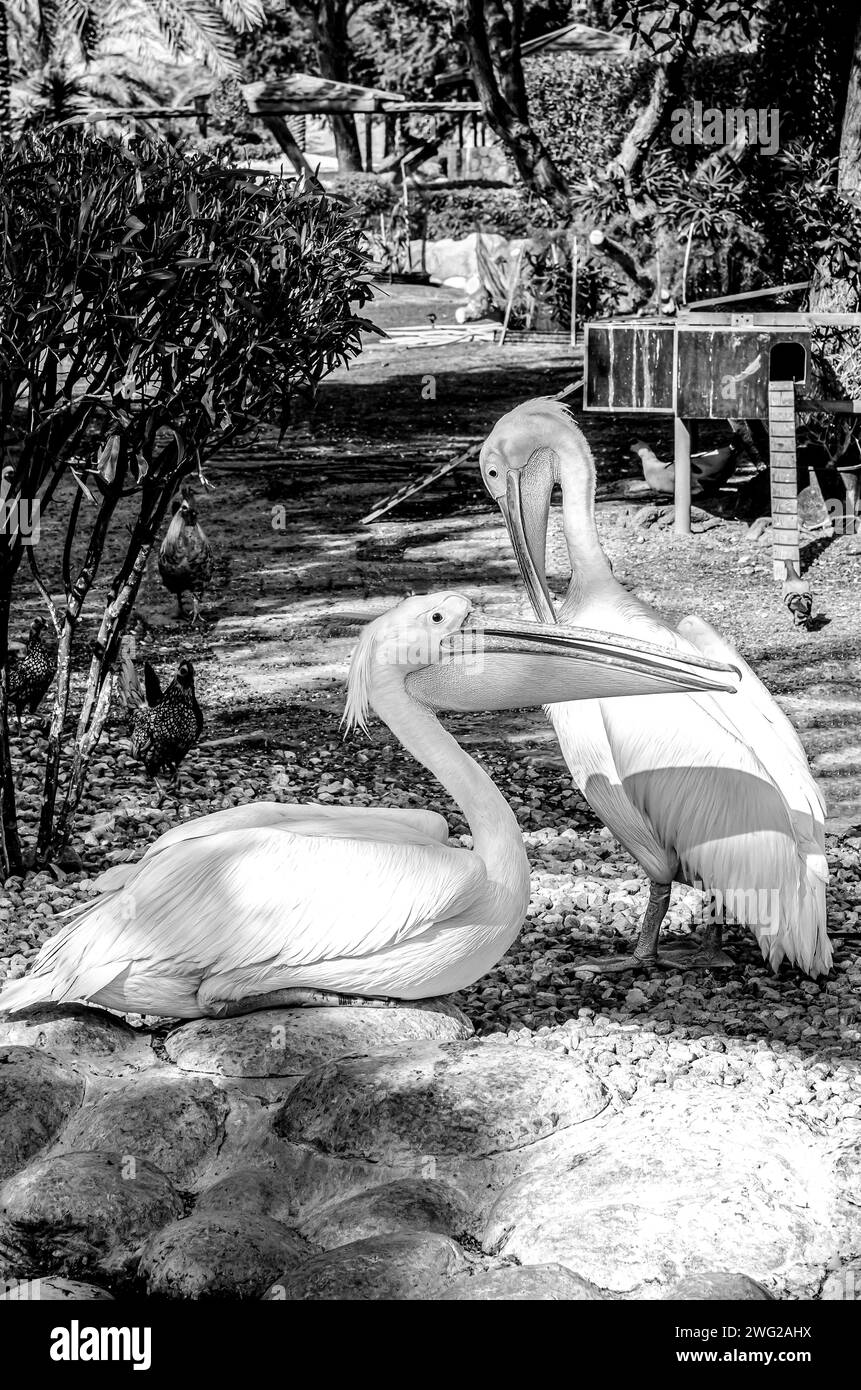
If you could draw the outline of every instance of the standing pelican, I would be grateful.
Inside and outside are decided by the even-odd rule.
[[[458,593],[411,598],[365,629],[352,659],[345,719],[348,727],[364,727],[371,706],[413,756],[430,770],[462,808],[473,836],[474,851],[448,846],[444,819],[428,811],[262,804],[241,807],[192,820],[160,836],[138,863],[110,868],[98,881],[103,894],[42,947],[31,974],[0,992],[0,1010],[10,1012],[38,1003],[87,1001],[118,1010],[180,1017],[223,1016],[283,1004],[352,1002],[342,995],[416,1000],[468,987],[498,961],[520,929],[529,901],[529,868],[517,819],[492,781],[438,722],[433,710],[478,710],[540,705],[544,700],[699,689],[732,690],[723,666],[596,634],[512,622],[479,628],[468,624],[470,602]]]
[[[706,621],[691,615],[674,626],[616,582],[599,541],[594,514],[595,467],[589,445],[563,405],[540,397],[502,416],[482,448],[480,464],[486,487],[501,508],[536,616],[548,623],[556,617],[546,579],[545,552],[551,494],[556,483],[562,487],[564,532],[572,576],[560,613],[562,621],[662,644],[682,655],[697,654],[735,666],[741,673],[738,697],[692,693],[659,702],[647,698],[627,707],[612,699],[550,705],[547,711],[574,779],[593,811],[644,869],[650,880],[649,902],[633,956],[601,962],[601,968],[615,970],[656,964],[659,929],[668,909],[673,881],[697,884],[711,891],[713,915],[693,963],[724,964],[719,917],[725,914],[753,928],[765,958],[776,970],[784,956],[814,977],[829,970],[832,954],[826,931],[825,890],[828,876],[824,844],[824,807],[796,733],[767,690],[734,649]]]

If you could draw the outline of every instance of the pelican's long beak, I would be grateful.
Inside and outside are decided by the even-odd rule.
[[[606,633],[551,624],[505,620],[480,625],[471,623],[441,641],[437,660],[406,678],[409,694],[438,710],[471,711],[536,707],[557,702],[645,694],[700,692],[734,693],[740,674],[735,668],[693,656],[684,658],[667,649]]]
[[[545,558],[550,501],[555,480],[553,456],[551,450],[541,449],[520,469],[508,472],[506,497],[497,499],[506,524],[519,569],[536,615],[541,622],[552,623],[557,619],[546,577]]]

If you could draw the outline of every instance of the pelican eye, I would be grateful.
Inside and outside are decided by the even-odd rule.
[[[433,623],[439,623],[443,621],[444,617],[443,613],[439,611],[435,611],[431,616]]]
[[[498,475],[498,470],[494,467],[489,467],[487,471],[488,477],[492,478],[496,478]]]

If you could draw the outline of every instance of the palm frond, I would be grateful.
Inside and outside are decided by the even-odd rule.
[[[238,68],[231,32],[221,15],[207,0],[186,0],[186,4],[173,0],[145,0],[159,24],[160,32],[167,46],[176,57],[185,54],[202,63],[217,76],[225,77],[236,75]]]
[[[224,21],[232,32],[239,34],[248,32],[263,25],[266,19],[265,9],[261,0],[218,0],[219,7]]]

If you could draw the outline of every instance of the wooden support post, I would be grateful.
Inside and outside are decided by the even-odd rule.
[[[674,467],[675,471],[674,508],[674,533],[688,536],[691,532],[691,437],[687,422],[677,415],[674,420]]]
[[[849,470],[838,470],[845,489],[845,499],[843,528],[844,534],[855,534],[858,530],[859,506],[861,499],[859,485],[859,472],[856,468]]]
[[[800,571],[800,553],[798,527],[798,497],[796,443],[796,410],[794,382],[769,382],[769,438],[771,489],[773,577],[780,582],[785,581],[787,562],[794,565],[796,573]]]
[[[364,153],[365,173],[373,173],[373,118],[371,114],[364,115],[364,142],[365,148]]]
[[[284,117],[278,114],[260,113],[260,118],[263,123],[271,132],[282,150],[287,156],[299,174],[304,174],[315,188],[321,188],[313,170],[303,154]]]

